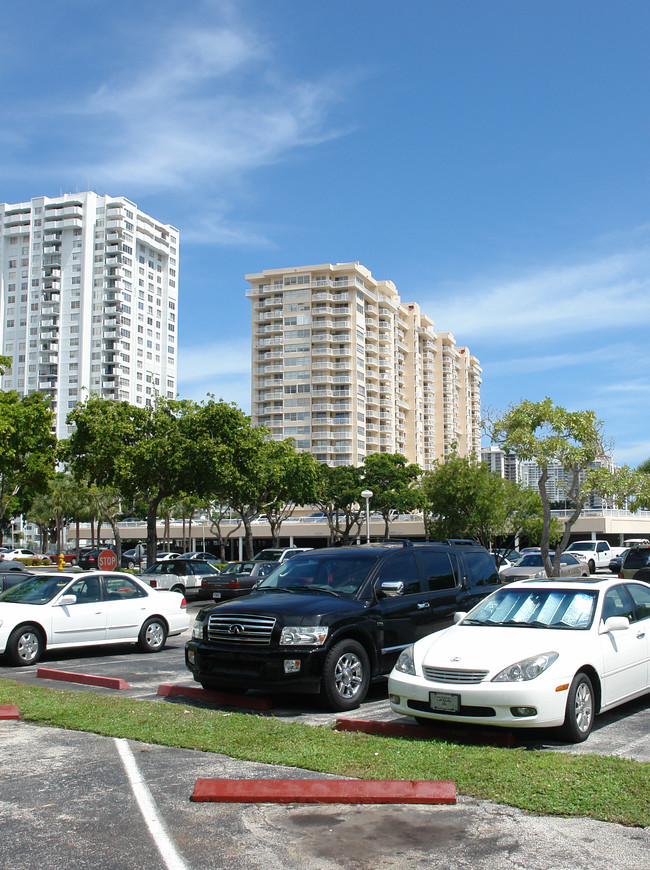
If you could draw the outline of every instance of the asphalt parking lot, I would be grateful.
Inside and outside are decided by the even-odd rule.
[[[315,778],[312,772],[241,762],[217,755],[155,746],[33,726],[21,721],[0,724],[3,763],[0,775],[0,865],[5,870],[84,868],[123,870],[145,866],[172,868],[317,868],[403,868],[417,866],[449,868],[570,870],[610,868],[612,854],[622,870],[640,870],[650,865],[650,832],[586,820],[530,817],[519,810],[459,796],[456,806],[408,806],[232,804],[195,804],[189,800],[197,778]],[[0,661],[0,677],[56,688],[124,695],[164,703],[206,703],[158,695],[159,684],[197,687],[184,665],[184,636],[172,639],[159,655],[141,655],[128,646],[46,653],[39,666],[69,672],[121,678],[130,688],[117,690],[38,678],[36,668],[9,668]],[[553,733],[518,732],[518,744],[551,750],[602,753],[650,761],[650,699],[636,702],[600,717],[588,741],[575,747],[555,742]],[[314,724],[332,723],[335,714],[323,712],[315,698],[276,697],[267,715]],[[348,717],[388,722],[408,720],[389,711],[385,682],[375,685],[364,705]],[[202,606],[192,602],[190,613]]]

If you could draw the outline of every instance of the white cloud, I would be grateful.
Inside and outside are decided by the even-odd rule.
[[[456,337],[465,344],[478,336],[486,344],[530,343],[591,332],[611,330],[650,321],[650,248],[646,231],[641,239],[634,237],[635,247],[626,246],[625,250],[601,255],[574,265],[562,265],[503,282],[473,280],[469,286],[446,286],[433,297],[430,292],[424,294],[429,298],[421,307],[435,312],[436,329],[443,331],[452,329]]]
[[[69,106],[70,116],[79,115],[104,131],[104,155],[83,169],[84,175],[101,179],[104,186],[119,185],[142,191],[185,188],[200,184],[204,189],[235,182],[241,173],[274,162],[295,148],[315,144],[341,134],[325,121],[338,96],[339,83],[325,80],[285,81],[274,68],[273,53],[249,27],[224,26],[169,33],[142,71],[130,69],[117,80],[104,83],[81,105]]]

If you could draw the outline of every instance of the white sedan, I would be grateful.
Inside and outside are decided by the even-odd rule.
[[[118,643],[135,643],[143,652],[157,652],[164,647],[167,637],[181,634],[190,626],[185,599],[180,593],[155,590],[131,575],[114,572],[93,571],[82,574],[60,573],[36,575],[0,594],[0,650],[13,665],[31,665],[39,660],[44,650]]]
[[[579,743],[587,738],[593,726],[594,716],[650,691],[650,584],[634,580],[576,578],[571,580],[530,580],[509,584],[486,598],[467,614],[456,614],[457,624],[422,639],[403,651],[390,675],[388,686],[390,705],[394,712],[414,717],[420,724],[432,724],[432,720],[514,727],[562,727],[566,740]]]

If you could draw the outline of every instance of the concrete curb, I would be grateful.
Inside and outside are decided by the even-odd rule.
[[[37,677],[40,678],[98,686],[120,690],[132,688],[123,679],[90,675],[44,668],[37,669]]]
[[[359,732],[376,735],[403,737],[418,739],[430,739],[434,738],[469,744],[490,745],[505,747],[515,746],[514,736],[506,730],[502,735],[478,730],[469,732],[460,728],[442,728],[437,726],[430,728],[407,723],[337,718],[336,723],[336,731]]]
[[[270,699],[263,697],[249,696],[241,694],[211,691],[196,687],[166,684],[160,684],[157,691],[158,695],[169,697],[185,697],[228,706],[251,710],[270,710],[272,705]]]
[[[0,721],[17,720],[19,719],[19,709],[17,705],[0,705]]]
[[[252,803],[320,803],[355,804],[456,804],[456,791],[454,782],[443,781],[367,780],[256,779],[197,779],[191,800],[195,802]]]

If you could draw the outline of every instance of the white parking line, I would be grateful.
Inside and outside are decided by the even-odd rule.
[[[165,867],[169,870],[189,870],[176,850],[175,846],[165,831],[163,824],[156,810],[155,804],[149,789],[140,772],[127,740],[122,738],[116,738],[115,742],[140,810],[154,842],[163,860]]]

